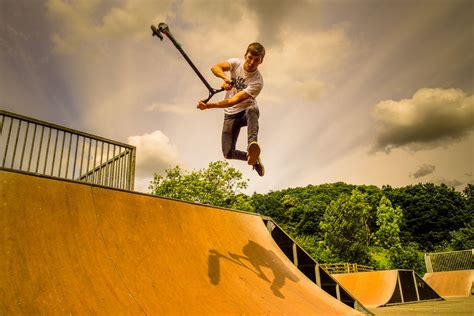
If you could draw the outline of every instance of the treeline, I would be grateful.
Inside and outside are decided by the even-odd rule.
[[[470,183],[461,193],[443,184],[437,185],[430,183],[411,185],[399,188],[387,186],[380,188],[370,185],[353,185],[340,182],[331,184],[311,185],[300,188],[292,188],[261,194],[246,195],[241,193],[247,186],[247,181],[242,179],[242,174],[223,161],[212,162],[207,169],[188,172],[177,167],[167,170],[165,175],[156,175],[150,186],[153,194],[257,213],[271,217],[281,226],[316,260],[322,263],[347,262],[371,265],[378,269],[404,268],[414,269],[422,274],[424,267],[423,252],[460,250],[474,248],[474,186]]]

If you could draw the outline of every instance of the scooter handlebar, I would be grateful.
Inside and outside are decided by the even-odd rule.
[[[160,33],[159,29],[158,29],[153,25],[151,25],[152,32],[153,32],[152,36],[157,36],[157,37],[161,39],[159,40],[163,40],[163,36]]]

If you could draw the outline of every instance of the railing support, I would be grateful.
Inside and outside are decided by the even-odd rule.
[[[135,162],[136,148],[133,146],[47,122],[5,111],[0,110],[0,167],[25,172],[84,182],[127,190],[134,190]],[[127,181],[121,181],[122,176]],[[127,165],[122,161],[128,161]],[[44,129],[48,129],[47,134]]]

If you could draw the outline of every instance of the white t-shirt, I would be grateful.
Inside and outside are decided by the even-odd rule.
[[[244,60],[239,58],[232,58],[226,61],[231,65],[230,73],[232,78],[238,82],[240,87],[234,87],[230,90],[226,92],[225,99],[229,99],[242,90],[251,96],[243,101],[232,106],[233,107],[224,108],[224,112],[230,115],[238,113],[244,110],[248,107],[253,105],[257,105],[256,97],[258,96],[263,87],[263,78],[259,71],[249,72],[245,71],[244,66]]]

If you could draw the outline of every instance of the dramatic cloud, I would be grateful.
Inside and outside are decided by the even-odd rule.
[[[315,14],[316,5],[307,0],[279,0],[277,4],[272,0],[261,0],[257,1],[247,0],[245,4],[249,11],[255,14],[255,19],[258,24],[259,34],[258,41],[264,42],[266,46],[270,47],[281,43],[283,39],[283,30],[291,28],[299,21],[293,17],[299,13],[312,11],[313,15]],[[298,27],[295,27],[293,31],[297,31]]]
[[[47,3],[47,10],[52,20],[61,25],[52,35],[52,40],[55,45],[56,52],[62,54],[72,54],[78,51],[87,52],[91,50],[95,53],[104,49],[110,41],[130,39],[137,40],[143,39],[147,34],[144,27],[146,24],[165,17],[164,15],[154,15],[159,12],[166,12],[171,2],[167,0],[156,1],[154,0],[144,0],[140,1],[126,0],[115,6],[108,5],[101,1],[96,0],[82,1],[75,1],[49,0]]]
[[[168,137],[160,131],[154,131],[153,133],[136,136],[131,136],[128,138],[128,142],[137,148],[136,167],[137,168],[136,173],[138,177],[152,177],[154,173],[158,173],[168,168],[178,164],[179,156],[178,151],[175,145],[170,144]]]
[[[468,96],[462,91],[458,89],[419,89],[411,99],[404,99],[400,101],[387,100],[377,104],[372,113],[374,118],[380,123],[381,127],[374,146],[374,151],[384,150],[389,153],[392,148],[405,147],[413,151],[433,148],[449,144],[454,141],[462,139],[474,130],[474,96]]]
[[[438,184],[438,185],[445,184],[446,186],[455,188],[459,187],[464,184],[464,183],[456,179],[447,179],[444,177],[435,177],[430,180],[431,183]]]
[[[139,135],[135,142],[146,141],[146,132],[156,136],[152,146],[144,153],[139,148],[139,166],[136,189],[146,188],[154,173],[178,162],[199,169],[222,157],[220,150],[222,110],[196,111],[196,102],[207,95],[207,90],[169,40],[160,41],[151,35],[150,25],[165,21],[183,48],[213,87],[219,87],[222,81],[211,74],[210,66],[231,57],[242,57],[249,42],[261,41],[268,50],[260,69],[266,84],[258,99],[261,111],[259,140],[262,146],[267,175],[262,179],[249,170],[253,190],[262,192],[292,185],[338,181],[362,183],[402,185],[419,181],[408,177],[407,169],[415,174],[421,161],[436,165],[436,175],[467,182],[465,172],[472,173],[472,96],[473,66],[470,50],[472,17],[472,1],[386,1],[380,6],[372,0],[348,1],[320,0],[244,0],[222,1],[194,0],[42,0],[1,0],[0,19],[0,101],[6,110],[34,117],[123,142],[131,135]],[[372,110],[380,127],[373,150],[381,153],[369,156],[365,150],[372,145],[370,135],[374,135],[374,124],[367,115]],[[412,95],[420,87],[457,88],[461,90],[423,89]],[[382,154],[393,148],[404,148],[410,150],[397,150],[388,155]],[[245,143],[245,130],[242,130],[239,147]],[[235,162],[237,168],[244,170],[245,163]],[[293,160],[296,151],[299,159]]]
[[[412,174],[410,174],[410,177],[417,178],[423,177],[432,173],[433,173],[436,168],[434,165],[424,164],[421,166],[420,166],[418,170]]]
[[[278,49],[270,49],[264,59],[263,68],[271,70],[271,76],[264,77],[266,86],[273,88],[273,92],[277,95],[288,95],[292,97],[309,101],[308,105],[313,105],[320,97],[326,93],[329,88],[325,75],[345,66],[354,49],[353,45],[345,29],[340,26],[335,26],[329,29],[309,32],[300,31],[294,34],[290,29],[285,29],[283,33],[286,39]],[[278,100],[272,100],[268,103],[278,102]]]

